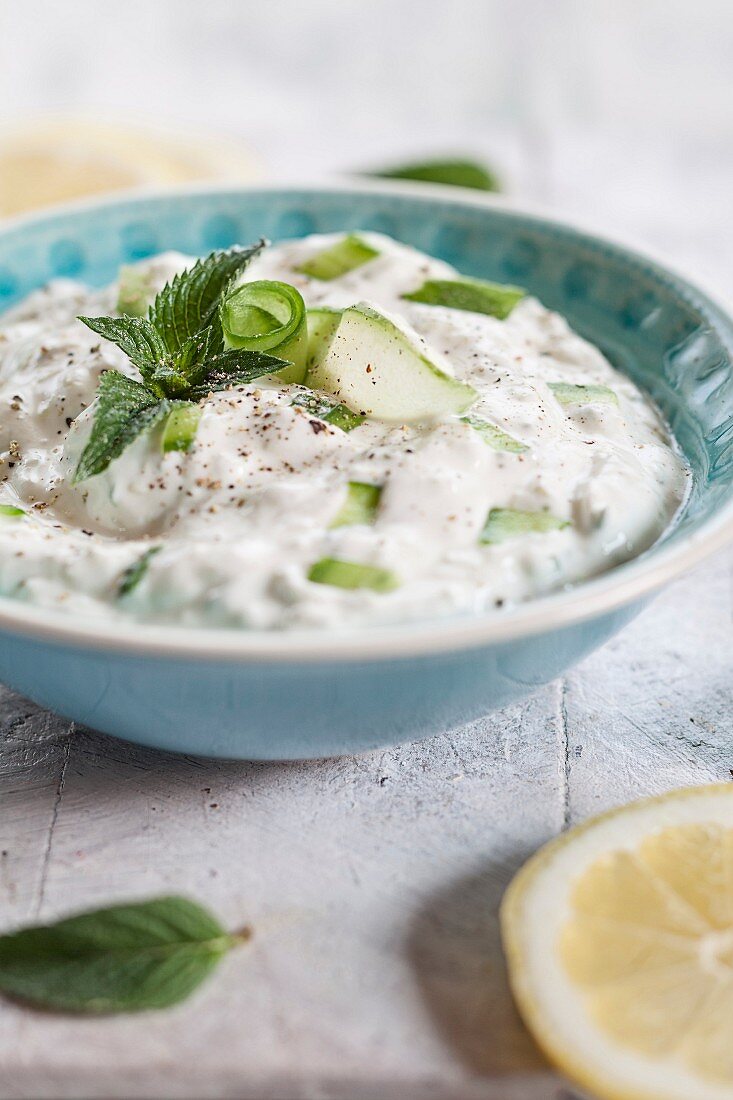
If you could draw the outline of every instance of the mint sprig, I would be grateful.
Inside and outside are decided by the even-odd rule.
[[[89,329],[120,347],[140,373],[143,382],[137,382],[118,371],[108,370],[100,377],[92,432],[74,473],[75,484],[102,472],[144,431],[164,420],[183,403],[197,402],[211,392],[247,383],[288,366],[288,361],[261,352],[226,348],[219,313],[221,299],[254,256],[266,246],[264,239],[251,247],[215,252],[178,275],[161,290],[150,307],[148,317],[78,317]]]
[[[157,296],[149,311],[149,319],[163,339],[168,350],[174,354],[184,347],[187,341],[197,335],[217,318],[220,299],[231,283],[266,246],[267,242],[262,239],[256,244],[243,248],[214,252],[204,259],[199,261],[190,269],[176,276]]]
[[[215,917],[201,905],[182,897],[169,896],[133,904],[119,905],[79,914],[50,925],[33,927],[0,937],[0,992],[37,1007],[79,1013],[113,1013],[165,1008],[183,1000],[197,987],[231,948],[249,938],[249,929],[233,935],[226,932]]]

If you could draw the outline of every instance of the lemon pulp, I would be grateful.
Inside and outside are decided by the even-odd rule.
[[[644,840],[636,851],[619,851],[603,855],[583,872],[570,895],[571,915],[561,931],[561,957],[570,979],[582,988],[587,1007],[597,1026],[623,1045],[652,1057],[675,1056],[698,1075],[733,1085],[733,831],[710,823],[666,828]]]

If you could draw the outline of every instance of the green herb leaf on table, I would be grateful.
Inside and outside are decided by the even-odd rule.
[[[253,246],[212,253],[166,285],[150,307],[148,320],[136,316],[79,318],[91,330],[116,344],[139,370],[142,384],[117,371],[105,371],[100,380],[93,428],[74,475],[75,483],[102,472],[139,434],[166,418],[183,402],[196,402],[211,392],[250,382],[263,375],[278,372],[290,365],[288,360],[248,349],[225,350],[219,310],[222,297],[230,293],[233,282],[265,244],[264,239]],[[185,447],[171,435],[163,449],[189,450],[195,435],[195,417],[178,414],[178,421],[187,420]]]
[[[168,1007],[187,998],[232,947],[250,937],[248,929],[236,935],[228,934],[205,908],[183,897],[172,896],[83,913],[50,925],[34,927],[0,937],[0,992],[37,1007],[89,1014],[129,1012]]]
[[[421,163],[411,163],[369,173],[375,177],[411,180],[496,192],[502,189],[495,173],[486,166],[477,162],[460,159],[448,159],[446,160],[434,160]]]

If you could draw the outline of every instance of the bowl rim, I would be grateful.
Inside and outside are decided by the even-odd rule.
[[[77,618],[64,611],[29,604],[0,596],[0,633],[24,636],[36,641],[141,656],[250,663],[314,663],[406,659],[487,647],[575,626],[645,599],[733,540],[733,492],[714,515],[677,544],[656,543],[640,556],[565,590],[534,599],[512,609],[341,630],[271,631],[144,623],[90,616]],[[93,199],[85,198],[0,220],[0,236],[64,215],[96,211],[122,204],[220,194],[246,194],[251,192],[401,195],[419,201],[440,200],[450,205],[495,209],[508,215],[539,220],[558,230],[586,235],[601,245],[623,250],[639,263],[650,265],[703,298],[733,327],[733,317],[720,299],[696,278],[692,281],[661,255],[615,234],[611,237],[582,219],[559,218],[542,206],[491,193],[409,181],[342,178],[301,182],[204,183],[177,187],[125,190]]]

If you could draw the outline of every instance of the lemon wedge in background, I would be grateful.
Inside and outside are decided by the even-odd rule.
[[[184,137],[165,130],[159,131],[124,123],[69,118],[32,121],[0,131],[0,215],[9,215],[86,196],[139,187],[154,187],[200,180],[243,182],[256,176],[254,161],[237,141],[194,134]]]
[[[524,865],[509,887],[502,905],[502,931],[513,992],[525,1023],[550,1060],[581,1087],[603,1100],[725,1100],[733,1099],[733,785],[709,785],[638,802],[593,819],[548,844]]]

